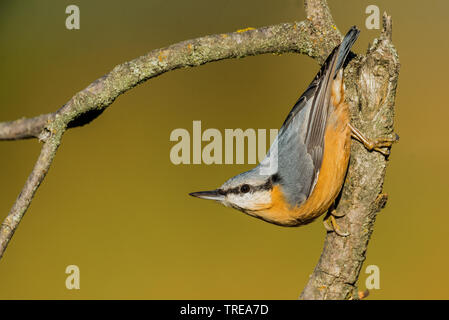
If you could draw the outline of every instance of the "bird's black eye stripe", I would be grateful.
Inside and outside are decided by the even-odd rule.
[[[247,193],[251,191],[253,192],[270,190],[273,186],[272,178],[269,178],[264,184],[253,186],[246,184],[225,190],[221,189],[218,190],[218,193],[224,195],[232,194]],[[280,180],[280,177],[275,177],[275,180],[278,181]]]
[[[250,190],[250,186],[247,184],[243,184],[240,188],[240,192],[243,193],[248,193]]]
[[[282,180],[279,174],[277,173],[273,175],[272,174],[271,179],[272,183],[278,183]]]

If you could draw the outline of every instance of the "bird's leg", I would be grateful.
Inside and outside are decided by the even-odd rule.
[[[336,209],[335,208],[333,204],[323,220],[323,223],[326,230],[330,232],[334,232],[338,235],[344,237],[349,236],[349,232],[346,232],[342,231],[336,220],[336,217],[342,217],[345,215],[337,213]]]
[[[349,125],[351,132],[353,138],[354,138],[363,144],[367,150],[372,151],[376,151],[384,155],[384,156],[388,156],[390,153],[389,149],[390,149],[393,143],[399,141],[399,136],[396,134],[395,138],[390,138],[388,137],[375,139],[374,141],[368,139],[356,128],[350,124]]]

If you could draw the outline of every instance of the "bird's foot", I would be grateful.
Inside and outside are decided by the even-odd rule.
[[[360,300],[364,299],[369,296],[369,292],[370,293],[368,289],[364,290],[366,291],[359,291],[355,293],[358,296],[354,297],[354,293],[351,294],[349,298],[349,300]]]
[[[342,217],[345,215],[340,215],[336,212],[335,208],[334,210],[330,211],[323,220],[323,223],[326,230],[330,232],[334,232],[338,235],[344,237],[346,237],[350,235],[350,233],[342,230],[340,226],[338,224],[336,220],[336,217]]]
[[[352,133],[352,137],[362,143],[368,151],[376,151],[382,154],[386,157],[390,155],[390,150],[393,144],[394,143],[399,141],[399,137],[396,133],[394,137],[386,137],[378,138],[374,140],[371,140],[367,138],[356,128],[350,124],[349,125]]]

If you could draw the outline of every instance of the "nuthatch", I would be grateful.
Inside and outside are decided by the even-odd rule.
[[[351,136],[360,141],[370,150],[375,150],[387,156],[394,139],[378,139],[373,142],[367,139],[354,127],[349,123],[350,117],[348,105],[344,101],[343,67],[352,46],[361,32],[354,26],[348,32],[341,43],[332,51],[316,76],[289,113],[266,157],[258,166],[251,170],[240,174],[228,180],[217,190],[189,193],[195,197],[218,201],[224,205],[241,211],[249,215],[277,225],[286,226],[297,226],[309,223],[329,210],[325,220],[327,228],[343,236],[348,235],[339,230],[335,218],[337,213],[329,209],[334,203],[342,187],[347,169],[350,155]],[[268,174],[263,170],[268,163],[274,161],[277,165],[275,171]]]

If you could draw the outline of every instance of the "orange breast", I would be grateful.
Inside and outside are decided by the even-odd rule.
[[[299,226],[311,222],[318,217],[327,211],[335,200],[339,193],[343,184],[348,164],[350,154],[351,132],[349,126],[349,112],[348,107],[344,102],[339,104],[329,116],[326,128],[323,159],[317,182],[311,194],[308,198],[301,206],[292,208],[286,200],[279,185],[274,187],[271,195],[272,199],[271,206],[257,213],[258,217],[272,223],[284,226]]]
[[[350,155],[351,132],[349,126],[349,112],[348,107],[344,102],[339,104],[328,120],[325,135],[324,153],[322,163],[317,182],[309,198],[298,208],[293,208],[290,213],[296,218],[298,225],[307,223],[312,221],[327,211],[333,203],[338,195],[343,184],[347,169]]]
[[[332,110],[327,120],[324,141],[324,152],[321,166],[316,184],[312,192],[305,202],[298,207],[291,207],[286,200],[279,186],[274,187],[271,194],[272,201],[269,207],[256,213],[258,217],[272,223],[284,226],[298,226],[311,222],[318,217],[326,212],[333,203],[338,195],[343,184],[347,169],[350,155],[351,132],[349,126],[349,107],[344,101],[343,70],[340,70],[332,85],[331,96]]]

